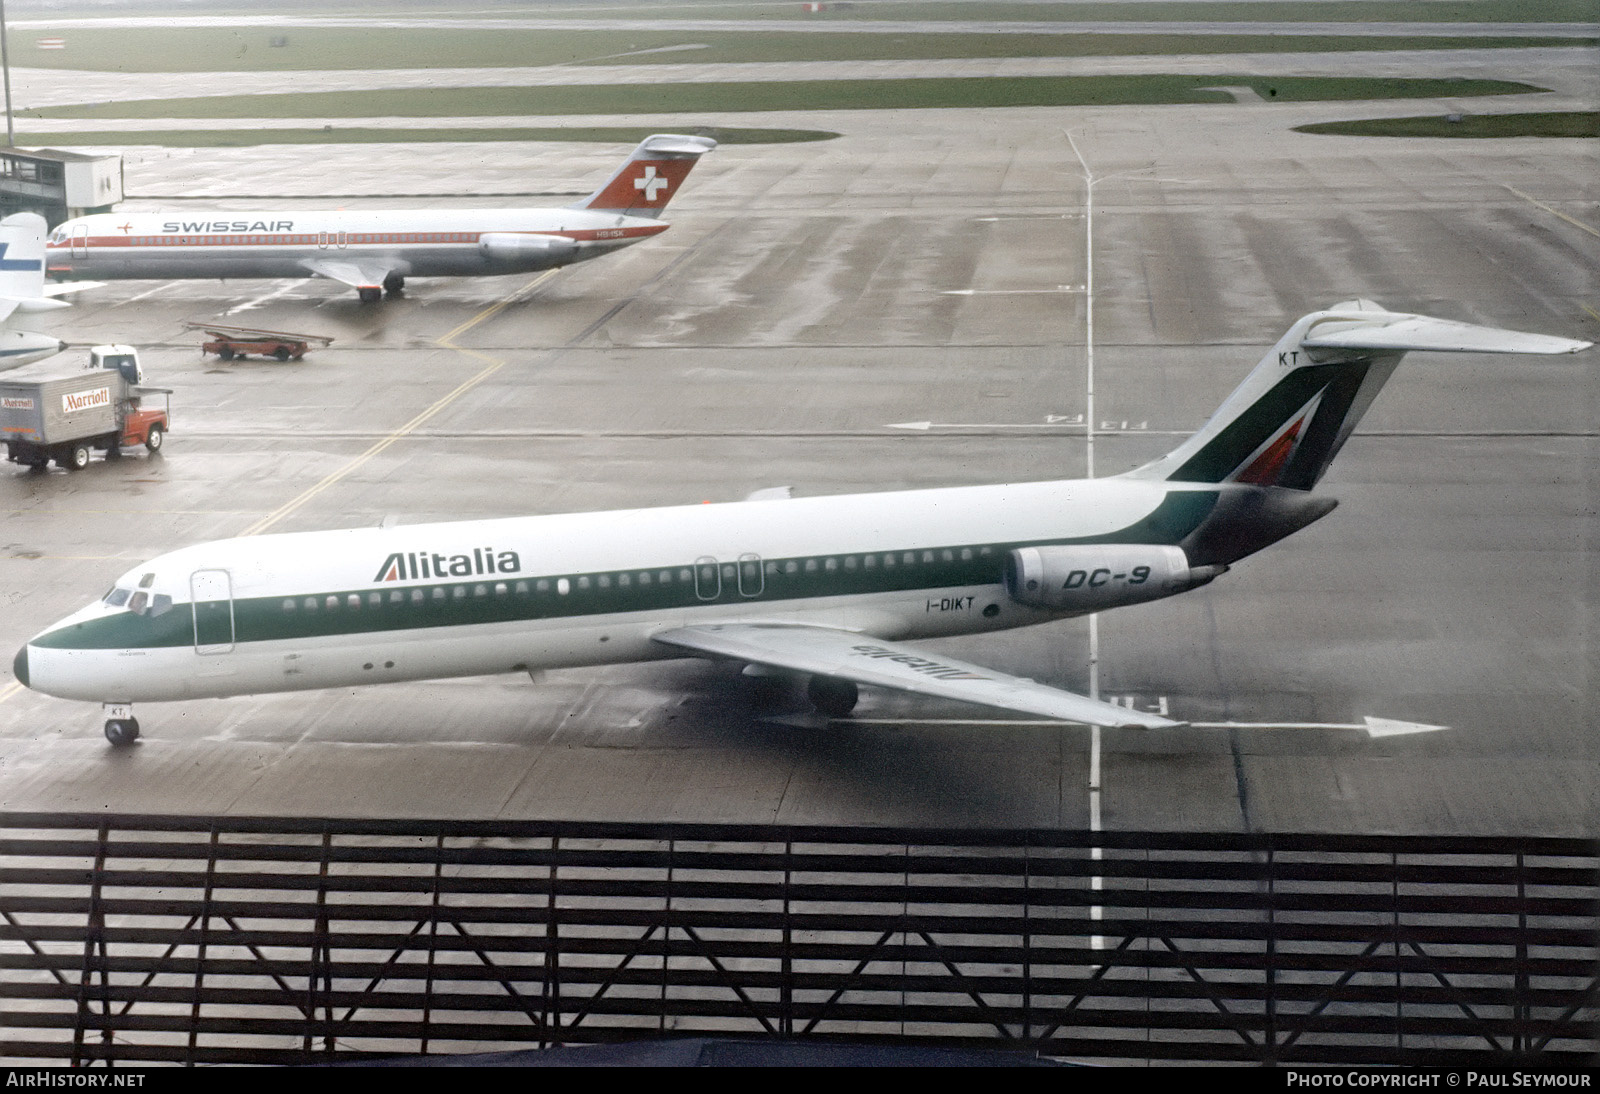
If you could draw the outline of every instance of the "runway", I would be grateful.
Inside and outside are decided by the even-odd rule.
[[[546,278],[411,281],[405,298],[366,308],[331,282],[124,282],[80,294],[78,306],[34,323],[73,342],[138,344],[151,381],[176,389],[166,453],[39,475],[0,470],[0,636],[7,651],[103,590],[139,560],[188,543],[240,534],[735,499],[769,485],[814,494],[1073,476],[1085,473],[1087,242],[1084,181],[1069,130],[1094,176],[1095,474],[1115,474],[1162,453],[1200,424],[1296,316],[1354,296],[1450,318],[1580,338],[1600,334],[1595,156],[1577,140],[1397,141],[1294,134],[1297,123],[1392,111],[1396,104],[1246,104],[1203,106],[737,115],[732,125],[802,124],[843,134],[819,145],[724,146],[696,168],[659,239]],[[1592,681],[1597,379],[1593,352],[1572,359],[1410,356],[1320,487],[1342,502],[1337,512],[1195,593],[1099,618],[1100,693],[1230,728],[1104,734],[1101,824],[1122,829],[1593,835],[1600,802]],[[734,668],[689,662],[140,707],[146,738],[125,754],[107,748],[98,710],[0,684],[0,808],[254,814],[1088,827],[1089,731],[883,692],[866,693],[854,721],[802,727],[759,719]],[[587,192],[625,149],[576,145],[344,146],[143,151],[128,156],[130,192],[205,195],[222,208],[340,205],[486,204],[475,192]],[[1078,691],[1089,678],[1089,626],[1081,621],[938,645],[954,655]],[[182,319],[221,318],[336,337],[301,363],[204,359]],[[1289,722],[1358,726],[1367,715],[1449,727],[1379,740],[1357,729],[1287,729]]]

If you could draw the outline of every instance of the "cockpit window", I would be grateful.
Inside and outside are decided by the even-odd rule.
[[[122,588],[114,588],[104,597],[104,603],[110,606],[119,607],[127,603],[131,594],[129,589]]]
[[[151,594],[141,590],[129,595],[127,590],[114,590],[112,596],[119,592],[126,601],[128,609],[136,614],[148,614],[153,617],[161,616],[174,608],[171,595],[164,594]],[[112,602],[108,596],[107,603]]]
[[[138,584],[140,589],[148,589],[155,579],[155,575],[152,571],[142,575]]]

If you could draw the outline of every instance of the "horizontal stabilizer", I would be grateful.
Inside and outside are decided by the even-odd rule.
[[[68,283],[52,283],[44,285],[41,290],[42,294],[47,297],[54,297],[78,292],[105,286],[103,282],[87,281],[76,281]]]
[[[1107,727],[1172,728],[1182,723],[1107,703],[946,657],[927,655],[913,647],[842,630],[811,625],[742,623],[693,626],[668,630],[651,636],[656,642],[702,655],[739,660],[794,672],[837,677],[864,684]]]
[[[10,297],[3,298],[9,312],[13,310],[24,313],[37,313],[68,308],[72,306],[69,301],[55,299],[51,296],[20,297]]]
[[[1520,332],[1417,315],[1381,312],[1343,317],[1343,305],[1330,310],[1334,315],[1314,325],[1300,344],[1310,350],[1326,348],[1390,351],[1476,352],[1518,354],[1557,354],[1574,353],[1590,347],[1593,343],[1552,336]]]
[[[1523,332],[1390,311],[1367,299],[1346,301],[1298,319],[1197,433],[1166,455],[1127,474],[1129,478],[1311,490],[1316,485],[1408,351],[1526,354],[1571,354],[1590,348],[1591,342]]]

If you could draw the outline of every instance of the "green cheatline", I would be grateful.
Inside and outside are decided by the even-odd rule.
[[[992,77],[859,80],[454,88],[285,93],[129,101],[45,108],[19,112],[19,117],[61,119],[148,118],[312,118],[522,116],[590,114],[692,114],[725,112],[1200,103],[1233,101],[1216,85],[1251,86],[1263,99],[1287,101],[1460,97],[1526,93],[1545,90],[1525,83],[1498,80],[1409,78],[1207,75],[1117,75],[1065,77]]]
[[[654,127],[518,128],[484,128],[464,127],[445,129],[347,127],[229,130],[201,129],[120,131],[110,130],[16,135],[17,144],[30,147],[155,145],[170,147],[236,147],[289,144],[477,142],[605,142],[632,143],[664,130],[709,136],[724,144],[765,144],[819,141],[837,138],[839,133],[816,130],[676,126],[666,122]]]
[[[1475,115],[1471,114],[1354,120],[1311,124],[1295,127],[1295,131],[1304,133],[1362,136],[1463,138],[1543,137],[1566,138],[1600,138],[1600,111]]]

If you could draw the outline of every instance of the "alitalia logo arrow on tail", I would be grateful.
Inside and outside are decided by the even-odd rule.
[[[392,552],[383,562],[372,580],[377,583],[496,574],[513,574],[521,571],[520,557],[516,551],[496,551],[492,548],[475,548],[470,555],[464,554],[447,555],[427,552]]]

